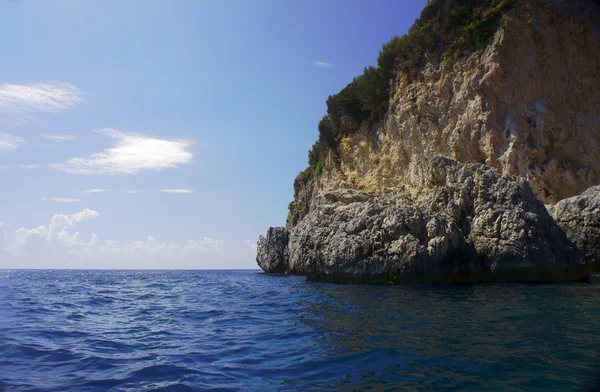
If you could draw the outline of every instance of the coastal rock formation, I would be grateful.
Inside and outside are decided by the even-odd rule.
[[[584,251],[587,261],[591,264],[594,271],[600,272],[600,186],[595,186],[590,188],[580,195],[570,198],[562,200],[556,204],[547,208],[560,227],[564,230],[571,241],[578,247]]]
[[[407,36],[392,40],[382,48],[377,68],[365,68],[364,74],[327,101],[328,113],[319,124],[319,140],[309,153],[309,167],[297,176],[285,228],[272,229],[259,240],[257,262],[264,271],[301,274],[315,280],[376,283],[425,282],[554,281],[576,281],[590,278],[589,261],[598,261],[598,198],[582,191],[600,183],[600,7],[596,1],[584,0],[572,4],[559,0],[483,0],[467,21],[455,19],[470,12],[461,0],[431,0]],[[390,74],[388,58],[393,49],[396,56],[388,92],[377,76]],[[553,219],[543,204],[557,204],[550,208]],[[456,21],[458,29],[446,31]],[[468,49],[452,51],[463,44]]]
[[[281,249],[268,253],[282,256],[276,263],[272,257],[258,257],[260,266],[267,272],[281,272],[281,266],[286,265],[285,272],[303,274],[314,280],[374,283],[429,282],[546,281],[567,280],[583,280],[589,277],[589,270],[580,251],[573,246],[549,215],[543,204],[535,198],[528,184],[523,179],[500,175],[495,169],[481,164],[461,164],[443,156],[421,161],[420,176],[427,194],[417,203],[411,202],[410,197],[402,192],[382,195],[371,195],[348,189],[326,192],[315,197],[309,213],[289,235],[288,251]],[[283,247],[285,242],[277,239],[285,237],[270,229],[266,239],[260,241],[266,249],[275,242]],[[276,232],[281,233],[284,229],[279,227]]]
[[[259,264],[263,270],[272,273],[283,273],[287,271],[289,233],[284,228],[272,227],[268,229],[266,237],[260,236],[257,247],[257,260],[260,260]]]
[[[413,155],[442,154],[462,162],[486,163],[502,173],[521,176],[528,180],[536,196],[546,204],[579,194],[589,187],[600,183],[600,60],[600,35],[594,27],[582,19],[559,13],[552,7],[536,1],[522,1],[523,5],[507,16],[505,24],[499,28],[487,48],[459,60],[427,65],[416,75],[405,72],[398,73],[387,119],[381,126],[348,135],[340,143],[340,168],[348,182],[355,188],[382,191],[393,188],[404,182],[403,175]]]

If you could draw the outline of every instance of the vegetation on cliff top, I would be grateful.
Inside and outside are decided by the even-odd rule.
[[[329,96],[327,100],[327,113],[318,124],[319,138],[308,152],[308,167],[298,175],[294,183],[295,200],[290,203],[288,219],[292,226],[308,212],[308,205],[297,197],[308,183],[319,177],[322,173],[326,154],[330,151],[336,154],[339,140],[346,135],[358,132],[362,124],[368,125],[367,130],[375,123],[381,122],[387,112],[390,98],[394,93],[395,77],[398,72],[404,72],[410,77],[415,77],[421,68],[427,63],[437,63],[462,57],[487,46],[505,13],[522,0],[430,0],[406,35],[393,37],[389,42],[383,45],[377,60],[377,66],[365,67],[362,74],[356,77],[344,88],[336,94]]]
[[[382,120],[387,111],[396,73],[401,71],[413,76],[425,63],[435,63],[460,57],[486,47],[498,26],[503,15],[515,5],[518,0],[430,0],[406,35],[394,37],[382,47],[377,60],[377,66],[365,67],[362,75],[356,77],[339,93],[329,96],[327,100],[327,115],[318,123],[319,139],[309,154],[309,167],[316,167],[320,161],[316,156],[322,156],[326,150],[336,150],[339,138],[357,131],[364,122],[370,126]]]

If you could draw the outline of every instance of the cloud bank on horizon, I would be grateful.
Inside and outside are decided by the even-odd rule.
[[[238,243],[229,243],[225,241],[208,237],[187,240],[181,243],[162,242],[151,236],[143,240],[118,242],[113,240],[101,240],[95,233],[85,236],[78,232],[69,232],[68,230],[79,224],[98,218],[100,214],[96,210],[84,209],[74,214],[58,214],[53,216],[48,225],[39,225],[33,228],[20,228],[11,233],[6,231],[0,221],[0,268],[46,268],[50,265],[60,265],[60,268],[105,268],[109,269],[136,268],[144,269],[149,268],[203,268],[201,262],[207,255],[224,268],[235,266],[239,260],[255,256],[256,244],[248,240]]]

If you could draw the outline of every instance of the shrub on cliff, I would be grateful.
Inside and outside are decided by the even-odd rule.
[[[389,42],[383,45],[377,60],[377,66],[364,67],[363,74],[357,77],[337,94],[331,95],[327,98],[328,130],[321,132],[321,122],[319,126],[320,135],[324,135],[328,145],[334,148],[336,136],[355,132],[360,126],[361,122],[366,121],[370,124],[381,120],[387,110],[394,78],[398,70],[406,71],[409,75],[416,73],[427,61],[435,63],[452,57],[461,56],[478,49],[484,48],[489,42],[502,17],[519,0],[431,0],[405,36],[394,36]]]
[[[315,166],[317,163],[319,159],[320,155],[320,144],[318,140],[313,144],[313,145],[311,149],[308,153],[308,162],[309,166]]]
[[[297,177],[299,183],[306,183],[311,179],[317,177],[322,171],[324,152],[328,149],[336,151],[338,141],[343,135],[356,132],[365,121],[370,125],[382,120],[387,111],[396,73],[401,71],[413,77],[428,62],[434,63],[465,55],[475,50],[484,48],[488,43],[505,13],[513,7],[519,0],[430,0],[406,35],[393,37],[390,41],[383,45],[377,59],[377,66],[365,67],[362,74],[356,77],[338,93],[329,96],[327,100],[327,114],[318,123],[319,139],[309,152],[309,167]]]
[[[327,112],[329,121],[335,133],[346,130],[346,132],[359,125],[362,118],[362,103],[357,94],[356,78],[337,94],[328,97],[326,102],[327,106]]]
[[[328,116],[324,116],[320,121],[318,125],[319,137],[319,142],[321,147],[330,146],[328,147],[334,148],[336,144],[336,139],[335,141],[336,134],[332,122]]]
[[[313,179],[317,177],[322,173],[323,165],[323,156],[319,140],[313,144],[311,151],[309,149],[308,159],[309,167],[311,170],[310,175],[310,179]]]
[[[320,158],[317,163],[312,174],[312,178],[316,178],[320,176],[322,174],[323,166],[323,158]]]

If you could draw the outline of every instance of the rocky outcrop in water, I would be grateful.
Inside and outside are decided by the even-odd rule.
[[[589,262],[598,262],[598,197],[579,192],[600,183],[600,22],[598,2],[583,0],[574,5],[560,0],[509,0],[515,6],[504,15],[487,45],[469,54],[438,61],[435,53],[417,68],[399,67],[394,77],[386,115],[376,121],[361,119],[353,129],[340,128],[321,140],[318,164],[311,165],[296,178],[286,228],[269,229],[268,237],[260,239],[257,262],[265,271],[302,274],[316,280],[379,283],[422,282],[555,281],[586,280],[590,275]],[[444,12],[460,2],[436,0],[436,12]],[[349,113],[356,109],[347,89],[337,102],[351,102]],[[554,204],[551,218],[543,203]],[[488,16],[498,2],[489,2]],[[420,24],[424,30],[435,24]]]
[[[289,233],[285,228],[277,227],[272,227],[268,229],[266,237],[260,236],[257,246],[257,260],[260,260],[259,264],[263,270],[272,273],[285,273],[288,269],[288,251]]]
[[[578,247],[584,251],[587,261],[591,264],[594,271],[600,272],[600,186],[595,186],[590,188],[580,195],[562,200],[556,204],[549,207],[549,211],[559,225],[566,233],[569,239]]]
[[[589,270],[580,251],[571,243],[549,215],[543,204],[535,197],[526,181],[510,176],[501,176],[495,169],[479,164],[461,164],[444,156],[422,161],[419,174],[428,195],[416,204],[403,192],[382,195],[371,195],[348,189],[326,192],[315,197],[309,213],[290,233],[287,248],[283,228],[270,229],[266,239],[261,239],[259,247],[268,251],[259,250],[258,263],[265,271],[303,274],[314,280],[373,283],[438,282],[540,281],[583,280],[589,278]]]

